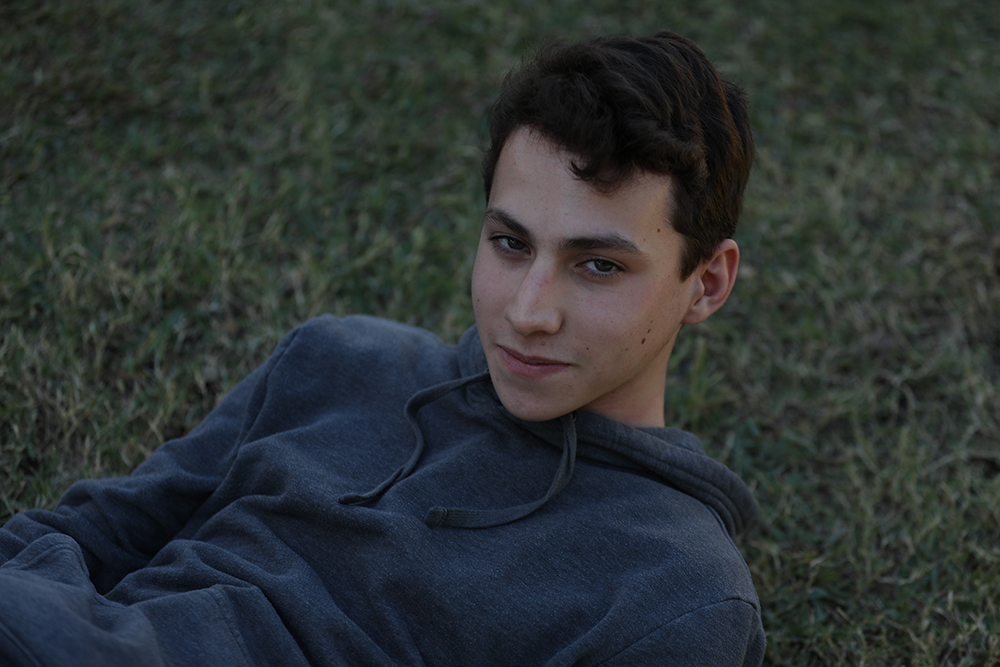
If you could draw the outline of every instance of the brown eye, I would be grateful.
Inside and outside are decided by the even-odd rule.
[[[500,252],[513,253],[519,253],[527,249],[527,245],[522,241],[516,237],[505,235],[495,235],[490,240]]]
[[[588,276],[593,278],[604,279],[610,279],[615,277],[623,272],[623,268],[613,261],[600,258],[593,258],[586,261],[581,265]]]

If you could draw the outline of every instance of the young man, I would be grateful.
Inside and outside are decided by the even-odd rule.
[[[483,160],[487,204],[472,285],[477,325],[452,348],[424,331],[370,318],[318,318],[287,335],[269,361],[235,388],[203,423],[185,438],[166,443],[128,478],[78,482],[53,512],[29,511],[14,517],[0,534],[0,663],[7,665],[760,665],[765,648],[759,606],[747,568],[731,540],[756,511],[749,490],[731,471],[706,456],[694,436],[664,427],[663,406],[667,362],[681,325],[701,322],[725,302],[735,278],[739,251],[731,238],[754,151],[743,97],[689,40],[665,32],[639,39],[611,39],[550,49],[507,79],[491,118],[491,144]]]

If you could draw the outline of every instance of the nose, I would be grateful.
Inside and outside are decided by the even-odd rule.
[[[525,336],[535,333],[554,334],[560,330],[563,320],[563,306],[558,287],[558,280],[553,271],[536,261],[523,276],[505,310],[505,317],[517,334]]]

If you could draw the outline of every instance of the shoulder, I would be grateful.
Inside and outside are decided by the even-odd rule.
[[[301,325],[288,334],[279,347],[280,363],[285,366],[294,365],[311,372],[334,367],[341,373],[360,372],[368,376],[374,371],[391,369],[398,371],[404,368],[446,364],[454,355],[454,350],[429,331],[412,326],[369,316],[336,317],[328,315],[313,319]]]
[[[575,562],[584,575],[579,578],[596,607],[603,600],[614,600],[614,604],[600,611],[598,623],[573,647],[574,655],[598,655],[610,665],[671,664],[714,665],[759,665],[753,656],[763,647],[760,607],[750,571],[725,526],[709,505],[659,479],[584,460],[579,463],[572,485],[551,502],[561,510],[557,527],[555,512],[541,515],[535,524],[552,514],[551,524],[543,524],[552,534],[543,535],[547,548],[546,559],[558,547],[553,559],[556,563]],[[750,659],[717,659],[716,649],[727,655],[750,655]]]
[[[368,316],[335,317],[323,316],[306,322],[287,334],[260,373],[257,391],[288,400],[322,403],[333,397],[340,402],[353,399],[364,400],[372,396],[409,395],[420,388],[456,377],[458,373],[455,348],[445,344],[431,332],[415,327]]]
[[[675,664],[721,667],[760,666],[765,648],[760,606],[748,568],[720,522],[707,507],[681,493],[654,493],[662,516],[659,522],[648,516],[636,517],[637,507],[615,500],[616,520],[591,519],[587,531],[577,528],[577,566],[587,574],[580,577],[581,597],[597,609],[605,599],[614,603],[601,610],[593,626],[566,648],[564,665],[591,657],[593,664],[621,667],[628,665]],[[640,486],[649,480],[636,480]]]
[[[362,315],[343,317],[327,315],[309,320],[292,331],[289,335],[297,346],[321,350],[350,350],[360,352],[373,352],[382,353],[413,348],[442,348],[446,347],[437,336],[426,330],[417,327],[375,317]]]
[[[759,607],[742,599],[728,599],[698,608],[666,622],[622,650],[603,664],[608,666],[617,665],[678,664],[712,667],[759,667],[763,663],[766,641],[762,626]]]

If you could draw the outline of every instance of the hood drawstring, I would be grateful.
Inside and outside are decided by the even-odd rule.
[[[457,508],[431,507],[424,520],[429,527],[480,528],[495,527],[523,518],[541,507],[566,486],[573,474],[576,459],[577,441],[574,415],[570,414],[560,417],[563,433],[563,445],[560,463],[550,487],[543,497],[535,501],[516,506],[492,510],[478,510]],[[414,433],[416,445],[410,459],[377,487],[366,493],[342,495],[338,500],[341,504],[361,504],[379,498],[395,484],[413,472],[423,452],[424,440],[416,415],[419,409],[452,391],[477,382],[488,381],[490,376],[487,371],[482,373],[432,386],[415,393],[407,402],[404,411]]]
[[[481,528],[499,526],[522,518],[530,514],[545,504],[563,488],[571,479],[576,459],[577,441],[574,418],[571,413],[560,418],[563,429],[563,448],[559,466],[552,483],[544,496],[535,501],[516,506],[492,510],[474,510],[455,508],[432,507],[425,517],[425,523],[430,526],[443,526],[461,528]]]

